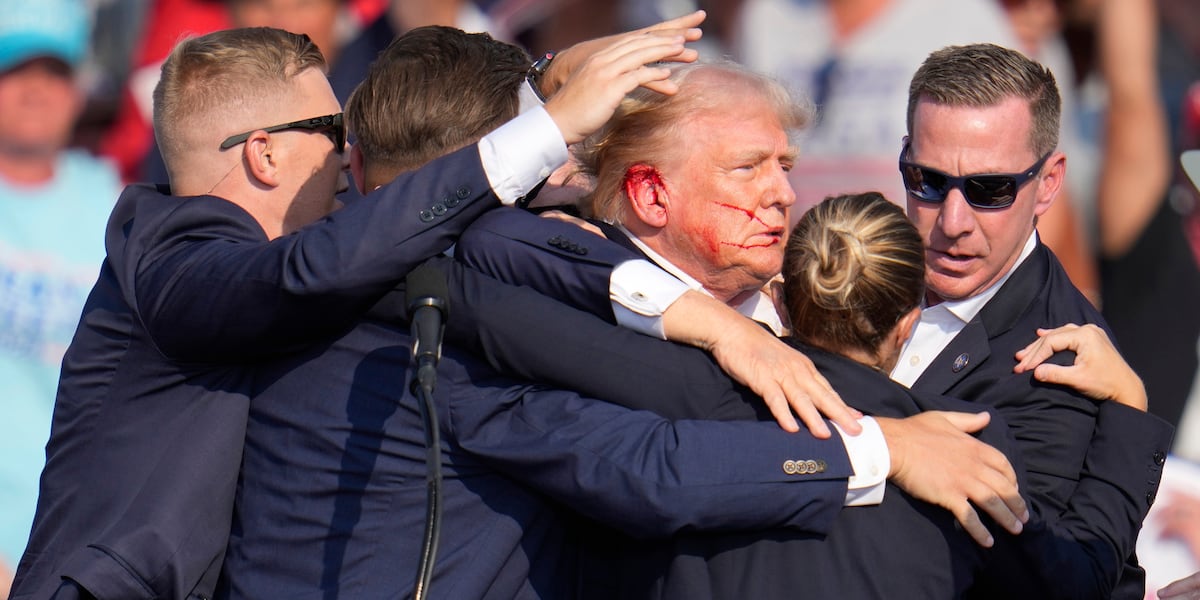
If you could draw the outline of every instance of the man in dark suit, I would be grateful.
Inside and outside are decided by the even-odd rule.
[[[385,186],[369,200],[335,212],[334,192],[344,185],[345,134],[339,105],[324,76],[324,58],[307,37],[268,28],[219,32],[180,43],[167,62],[155,96],[156,131],[170,171],[172,190],[132,185],[119,200],[106,235],[108,254],[64,362],[34,527],[13,587],[13,598],[208,597],[212,592],[225,548],[248,408],[259,361],[338,335],[419,262],[447,248],[470,220],[501,202],[514,203],[565,158],[565,145],[602,123],[625,90],[660,76],[640,63],[681,55],[683,38],[672,33],[642,36],[612,61],[609,72],[584,74],[548,103],[490,137]]]
[[[1013,373],[1011,356],[1034,340],[1036,329],[1091,322],[1107,329],[1101,316],[1072,285],[1051,252],[1036,238],[1036,219],[1048,209],[1062,186],[1067,160],[1057,148],[1061,102],[1053,76],[1045,68],[1014,51],[988,45],[947,48],[932,54],[913,77],[908,105],[908,133],[900,157],[900,169],[908,194],[908,213],[926,241],[928,305],[892,376],[916,390],[948,394],[992,406],[1003,413],[1016,433],[1030,480],[1028,492],[1048,515],[1063,511],[1080,480],[1126,472],[1144,474],[1147,485],[1131,490],[1130,501],[1107,508],[1126,517],[1126,533],[1134,537],[1153,499],[1170,436],[1151,451],[1131,453],[1137,442],[1126,425],[1156,420],[1147,414],[1111,402],[1097,403],[1061,387],[1039,383],[1028,373]],[[1144,577],[1132,553],[1114,597],[1140,598],[1144,593]]]
[[[913,149],[922,141],[948,156],[1003,147],[978,171],[994,172],[1037,135],[1046,159],[1031,158],[1032,169],[1013,175],[954,178],[913,161],[907,145],[901,164],[911,190],[922,195],[910,198],[910,214],[925,208],[923,215],[913,215],[929,246],[930,291],[983,305],[980,321],[997,341],[988,361],[987,336],[975,335],[973,347],[949,350],[938,359],[951,380],[944,389],[996,408],[1003,416],[1011,412],[1019,450],[1031,460],[1029,491],[1040,512],[1053,518],[1069,507],[1071,491],[1083,481],[1110,481],[1132,500],[1105,506],[1119,518],[1112,545],[1115,552],[1130,552],[1142,519],[1156,490],[1163,452],[1169,444],[1170,428],[1139,411],[1109,402],[1097,404],[1065,389],[1038,383],[1028,374],[1014,374],[1012,354],[1037,338],[1035,328],[1101,320],[1066,281],[1048,251],[1035,249],[1034,218],[1052,201],[1061,180],[1063,155],[1051,153],[1057,136],[1057,93],[1043,68],[1011,52],[994,50],[1003,56],[982,70],[980,60],[962,60],[960,55],[981,51],[978,46],[931,57],[932,65],[943,59],[961,68],[960,79],[996,77],[1021,80],[988,99],[955,100],[953,94],[916,96],[935,114],[922,120],[920,111],[909,126],[929,128],[914,130]],[[703,210],[728,210],[730,222],[724,231],[717,226],[682,228],[672,237],[668,232],[685,192],[697,184],[675,164],[698,164],[669,157],[654,165],[623,162],[610,137],[595,146],[605,157],[592,157],[607,173],[595,171],[597,215],[620,222],[641,251],[662,256],[699,282],[722,267],[721,249],[769,247],[770,229],[758,207],[742,206],[713,193],[695,195],[713,204]],[[528,255],[504,256],[472,249],[497,249],[496,239],[513,235],[500,221],[511,216],[500,214],[477,225],[480,233],[489,228],[497,235],[481,243],[468,232],[455,256],[496,273],[512,272],[517,264],[529,264]],[[609,133],[632,123],[625,141],[680,149],[682,141],[659,140],[647,119],[643,95],[624,124],[609,125]],[[531,235],[524,244],[571,258],[561,247],[581,246],[594,255],[594,244],[583,235],[567,233],[550,244]],[[607,289],[616,262],[605,265],[575,258],[591,288]],[[961,137],[973,130],[968,120],[993,113],[1001,115],[980,139]],[[1101,564],[1096,590],[1111,590],[1119,566]],[[914,365],[911,351],[929,341],[919,326],[899,369]],[[759,238],[740,236],[739,227],[757,227]],[[1136,589],[1137,569],[1129,569],[1119,594],[1131,580]],[[1013,284],[1002,288],[995,282],[1011,271]],[[1033,259],[1017,266],[1023,248],[1029,248]],[[713,294],[737,300],[716,282]],[[965,204],[963,183],[969,187],[974,207]],[[744,275],[753,264],[738,265],[725,261]],[[686,143],[691,150],[701,138],[693,132]],[[979,294],[994,285],[1001,290],[981,299]],[[731,179],[744,166],[728,163]],[[958,83],[964,91],[988,86]],[[1011,556],[1031,556],[1027,545]],[[763,170],[761,163],[747,162],[746,167]],[[975,214],[988,227],[975,227]],[[747,284],[739,294],[757,289]],[[943,227],[961,227],[951,234]],[[939,208],[952,214],[938,216]],[[1024,571],[1014,566],[1007,573]]]

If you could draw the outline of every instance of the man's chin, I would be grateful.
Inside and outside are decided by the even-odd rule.
[[[927,273],[926,282],[929,291],[943,300],[960,300],[968,298],[977,290],[973,281],[968,275],[960,273],[950,273],[932,269]]]

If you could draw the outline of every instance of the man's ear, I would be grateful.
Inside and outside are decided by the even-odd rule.
[[[658,169],[652,166],[643,164],[635,164],[626,171],[623,186],[631,211],[639,220],[647,225],[657,228],[662,228],[667,224],[669,212],[669,198]]]
[[[350,172],[356,188],[360,195],[365,195],[367,194],[364,170],[364,157],[361,151],[357,145],[352,145],[350,149]]]
[[[280,169],[279,158],[270,137],[266,132],[260,130],[252,133],[244,143],[243,156],[246,161],[251,176],[263,185],[270,187],[276,187],[280,185]]]
[[[1065,179],[1066,155],[1060,151],[1055,151],[1047,161],[1040,177],[1034,211],[1035,216],[1041,216],[1047,211],[1062,191]]]

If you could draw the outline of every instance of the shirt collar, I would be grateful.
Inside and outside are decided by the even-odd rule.
[[[765,292],[759,291],[740,304],[734,307],[739,313],[767,326],[779,337],[786,333],[773,301]],[[647,257],[661,268],[685,283],[688,287],[706,294],[712,297],[711,293],[703,287],[702,283],[677,267],[670,261],[652,249],[621,224],[616,224],[617,228],[629,238]]]
[[[1023,262],[1031,255],[1037,244],[1036,229],[1028,238],[1017,261],[999,280],[979,294],[962,300],[945,300],[934,308],[941,307],[958,318],[964,323],[968,323],[975,318],[982,309],[996,294],[1003,285]]]

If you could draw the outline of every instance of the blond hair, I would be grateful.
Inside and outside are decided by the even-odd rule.
[[[804,215],[792,231],[786,247],[783,269],[785,300],[794,336],[811,345],[842,353],[848,350],[858,350],[877,355],[882,343],[904,315],[919,305],[924,289],[924,251],[921,237],[900,208],[877,192],[828,197]]]
[[[628,94],[606,126],[574,149],[580,172],[591,180],[594,189],[582,208],[589,215],[615,224],[625,221],[627,208],[624,196],[623,182],[629,169],[639,163],[655,166],[686,142],[679,134],[679,127],[698,112],[718,108],[731,94],[742,95],[756,94],[766,99],[774,109],[782,127],[791,135],[811,122],[812,108],[806,98],[795,95],[777,81],[731,62],[697,63],[673,66],[671,78],[679,87],[678,93],[668,96],[640,88]],[[721,85],[703,84],[701,77],[707,73],[725,78]]]
[[[271,28],[259,27],[223,30],[179,42],[163,64],[161,77],[153,93],[155,137],[170,172],[183,165],[176,165],[193,145],[206,142],[208,136],[216,135],[264,107],[272,106],[290,91],[288,87],[295,76],[311,68],[325,69],[324,57],[308,36]],[[253,123],[246,127],[265,127],[275,123]]]

